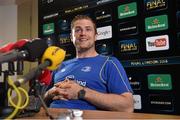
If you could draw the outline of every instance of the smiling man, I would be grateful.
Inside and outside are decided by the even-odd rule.
[[[83,15],[78,15],[72,20],[71,27],[71,39],[76,49],[76,58],[63,62],[61,66],[57,70],[53,72],[53,80],[54,86],[45,93],[45,99],[51,99],[52,101],[49,107],[56,108],[68,108],[72,109],[93,110],[109,110],[114,111],[133,112],[133,103],[132,90],[129,83],[126,73],[123,67],[119,61],[115,57],[111,57],[100,55],[96,52],[95,47],[95,43],[97,36],[96,25],[90,17]]]

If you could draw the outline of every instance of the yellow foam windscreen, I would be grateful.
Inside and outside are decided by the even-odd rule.
[[[47,60],[51,62],[51,65],[47,67],[47,69],[52,70],[54,70],[58,68],[58,67],[63,61],[65,57],[66,51],[65,51],[62,49],[56,46],[51,46],[47,48],[44,53],[41,60],[41,63],[43,63]]]

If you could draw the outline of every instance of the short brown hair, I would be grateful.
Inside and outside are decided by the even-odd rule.
[[[74,23],[78,20],[87,19],[85,20],[90,20],[93,24],[96,35],[97,33],[96,24],[93,19],[86,15],[78,15],[76,16],[75,16],[71,22],[71,31],[73,29],[74,25]]]

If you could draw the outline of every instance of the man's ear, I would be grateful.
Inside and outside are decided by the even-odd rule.
[[[98,34],[96,32],[95,37],[95,41],[97,41],[97,36]]]
[[[71,31],[70,36],[71,42],[74,42],[72,41],[73,39],[72,32]]]

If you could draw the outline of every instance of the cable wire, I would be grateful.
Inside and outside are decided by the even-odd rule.
[[[10,93],[11,93],[12,89],[9,89],[8,92],[8,99],[10,103],[14,108],[23,109],[28,105],[29,101],[28,97],[29,98],[28,94],[23,88],[19,87],[18,90],[23,92],[24,93],[26,98],[27,98],[25,103],[24,104],[23,106],[14,105],[16,104],[12,101]]]
[[[14,83],[12,79],[9,77],[8,78],[8,83],[11,87],[12,85],[12,88],[9,88],[8,91],[8,99],[11,105],[15,108],[13,112],[7,117],[4,119],[9,119],[7,120],[14,118],[17,114],[19,109],[23,109],[24,108],[28,105],[29,101],[29,97],[28,94],[23,88],[19,87],[17,88]],[[15,105],[12,101],[10,93],[11,93],[13,87],[13,89],[14,89],[16,93],[18,98],[17,105]],[[22,97],[20,91],[21,91],[25,94],[26,98],[26,101],[24,105],[22,106],[21,107],[22,101]]]

